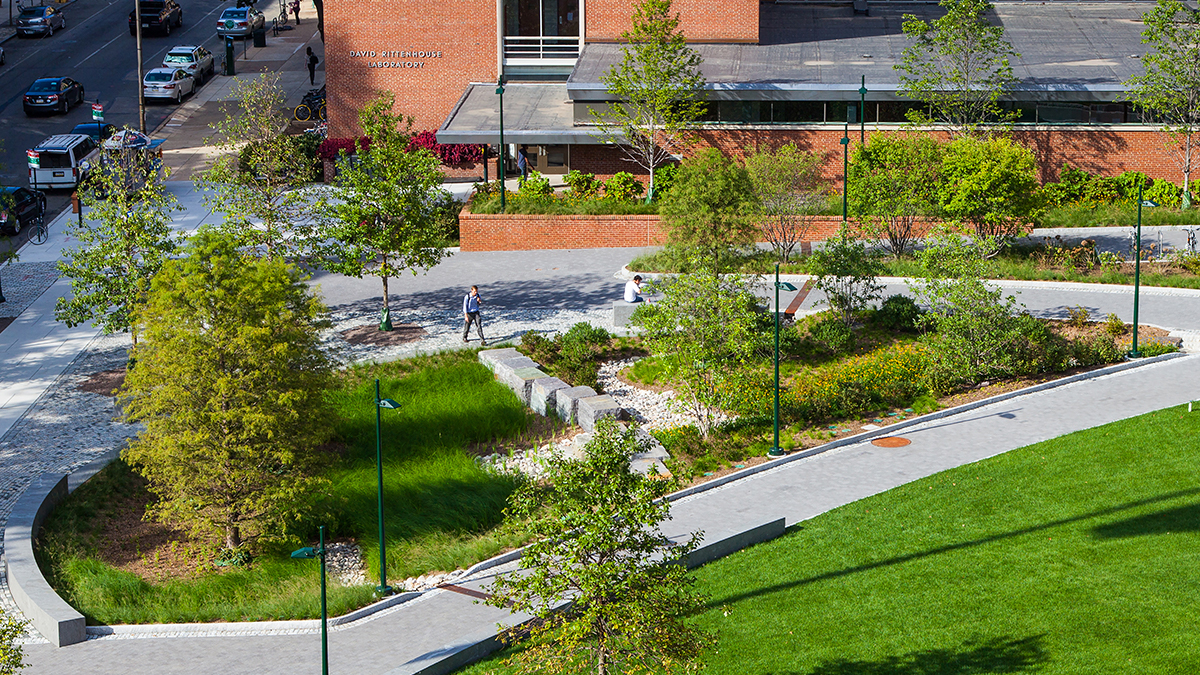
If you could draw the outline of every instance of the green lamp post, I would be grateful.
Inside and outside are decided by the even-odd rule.
[[[319,544],[318,548],[306,547],[291,552],[291,557],[297,559],[309,559],[318,558],[320,562],[321,616],[321,643],[322,675],[328,675],[329,671],[328,659],[326,569],[325,526],[319,526]]]
[[[505,170],[506,149],[504,141],[503,102],[503,96],[505,80],[504,76],[500,75],[498,79],[497,86],[495,91],[499,98],[499,154],[498,179],[500,183],[501,213],[505,213],[506,207]]]
[[[779,444],[779,400],[780,378],[779,372],[780,330],[780,303],[779,294],[780,290],[795,291],[796,287],[788,282],[779,281],[780,265],[778,261],[775,265],[775,335],[774,368],[775,383],[774,392],[774,443],[767,456],[777,457],[785,454]]]
[[[862,77],[862,83],[858,91],[860,94],[860,143],[865,144],[865,95],[868,91],[865,85],[865,74]]]
[[[394,410],[401,406],[394,400],[380,397],[380,380],[375,379],[375,396],[377,444],[377,477],[378,491],[377,498],[380,559],[379,578],[379,584],[375,591],[379,597],[390,595],[393,589],[386,584],[386,547],[383,502],[382,449],[381,434],[381,411],[385,409]]]
[[[847,192],[848,170],[848,148],[850,141],[848,134],[849,115],[845,126],[844,135],[839,141],[843,148],[843,154],[844,158],[843,167],[843,208],[842,219],[844,225],[848,217],[848,197]]]
[[[1129,356],[1135,358],[1141,356],[1138,346],[1138,324],[1140,277],[1142,207],[1151,208],[1158,206],[1155,202],[1142,199],[1142,185],[1139,183],[1138,196],[1137,224],[1134,250],[1135,262],[1134,297],[1133,320],[1133,339]]]

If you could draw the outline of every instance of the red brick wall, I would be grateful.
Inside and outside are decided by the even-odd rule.
[[[1016,131],[1013,138],[1033,151],[1039,165],[1039,178],[1043,183],[1056,180],[1064,163],[1101,175],[1115,175],[1128,170],[1142,171],[1153,178],[1164,178],[1180,184],[1181,174],[1172,152],[1165,146],[1166,136],[1148,128],[1127,129],[1071,127]],[[792,141],[801,149],[825,153],[825,178],[832,182],[840,182],[842,177],[842,129],[709,129],[700,130],[691,152],[707,147],[717,147],[730,156],[744,157],[759,148],[771,149]],[[626,160],[621,150],[610,146],[589,145],[571,147],[571,168],[593,173],[604,179],[619,171],[629,171],[645,182],[648,176],[634,163]],[[858,129],[851,129],[851,154],[859,140]],[[943,141],[948,138],[945,133],[935,132]],[[869,125],[866,134],[873,133]]]
[[[331,138],[357,136],[357,110],[379,91],[393,91],[396,96],[396,111],[415,117],[415,129],[438,129],[471,81],[494,81],[496,77],[496,49],[495,0],[457,0],[437,3],[420,0],[390,0],[386,3],[366,2],[362,0],[329,0],[325,3],[327,99]],[[370,68],[368,63],[385,62],[422,63],[416,68]],[[440,57],[383,56],[389,51],[412,52],[441,52]],[[375,56],[353,56],[353,52],[373,52]]]
[[[759,0],[675,0],[671,7],[680,17],[680,28],[689,42],[757,43],[759,39]],[[636,0],[585,0],[586,23],[586,40],[591,41],[616,41],[622,33],[629,30],[631,17]]]

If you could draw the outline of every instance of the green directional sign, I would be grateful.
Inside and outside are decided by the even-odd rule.
[[[777,288],[783,291],[796,291],[798,287],[788,282],[776,282]]]

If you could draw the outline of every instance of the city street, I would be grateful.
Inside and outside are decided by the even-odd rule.
[[[80,0],[59,6],[68,21],[66,30],[56,30],[52,37],[12,38],[3,43],[8,63],[0,68],[0,123],[5,128],[0,163],[0,185],[28,186],[26,151],[50,135],[69,132],[75,124],[91,121],[90,103],[100,102],[105,108],[105,121],[118,126],[138,125],[138,91],[135,38],[128,31],[128,14],[134,3],[130,1],[100,0]],[[181,0],[184,24],[167,35],[148,33],[143,35],[143,63],[146,70],[160,66],[167,51],[177,45],[202,45],[214,53],[218,72],[224,52],[223,43],[216,35],[216,20],[223,8],[234,4],[227,0]],[[88,103],[72,108],[69,113],[26,118],[22,108],[22,95],[36,78],[68,76],[82,83]],[[147,102],[146,109],[147,132],[152,132],[166,121],[178,107],[172,103]],[[70,205],[70,190],[47,191],[49,219]],[[268,17],[277,13],[269,2],[262,7]],[[12,244],[18,248],[28,235],[25,231]],[[215,84],[212,80],[197,90],[197,95]]]

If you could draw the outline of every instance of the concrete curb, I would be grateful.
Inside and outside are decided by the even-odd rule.
[[[791,462],[815,456],[836,449],[856,444],[876,438],[895,435],[897,431],[928,422],[963,413],[996,403],[1078,382],[1095,379],[1138,367],[1154,365],[1177,358],[1185,358],[1195,356],[1179,352],[1139,360],[1126,362],[1048,382],[923,415],[876,430],[850,436],[732,473],[714,480],[673,493],[665,498],[674,501],[720,487],[737,480],[782,466]]]
[[[67,475],[47,473],[34,480],[18,500],[8,517],[4,533],[5,565],[9,589],[17,606],[39,632],[56,647],[60,647],[85,641],[85,617],[63,600],[46,581],[34,557],[33,544],[45,518],[67,494]]]

